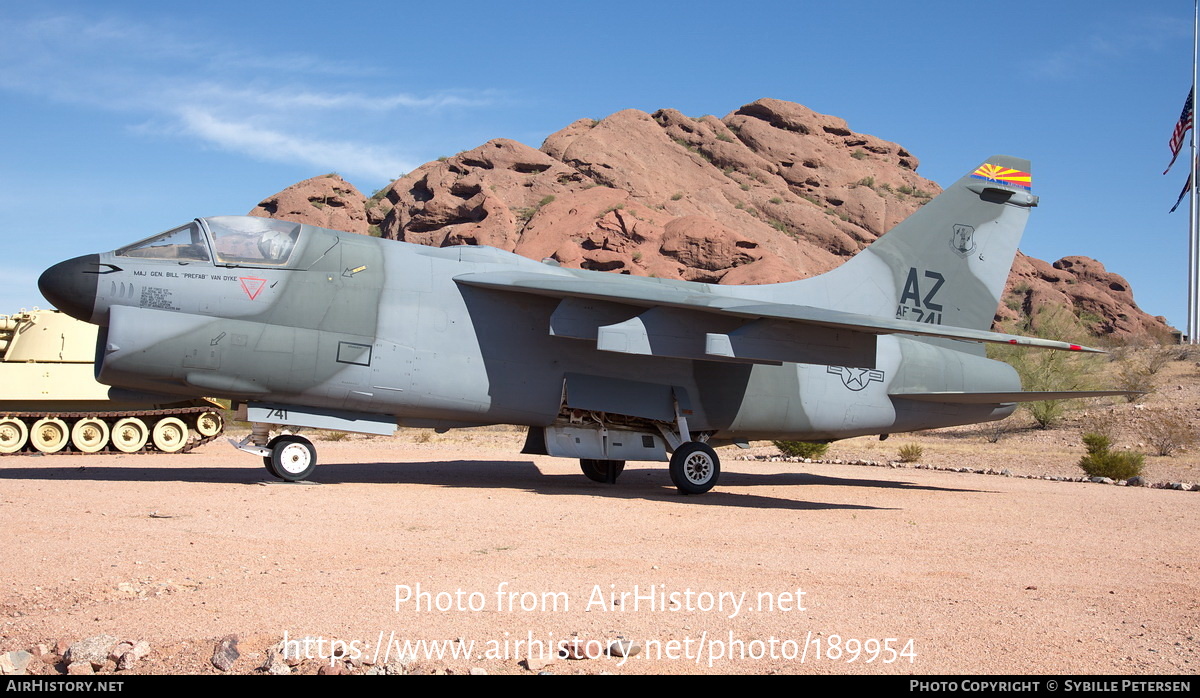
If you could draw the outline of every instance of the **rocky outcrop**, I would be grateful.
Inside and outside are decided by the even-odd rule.
[[[302,181],[262,201],[248,214],[250,215],[302,222],[330,229],[359,233],[369,233],[369,225],[366,210],[367,199],[352,185],[336,174],[327,174]]]
[[[1052,263],[1019,254],[1007,283],[1003,302],[997,313],[997,320],[1012,320],[1034,316],[1045,306],[1060,305],[1069,308],[1094,334],[1124,336],[1142,335],[1163,336],[1170,331],[1164,318],[1149,316],[1137,308],[1130,286],[1123,277],[1106,271],[1101,262],[1080,256],[1069,256]]]
[[[918,160],[899,145],[850,130],[845,121],[790,102],[762,98],[723,117],[689,117],[668,108],[652,114],[628,109],[599,120],[581,119],[548,137],[539,150],[508,139],[495,139],[473,149],[420,166],[368,199],[335,174],[304,181],[264,201],[252,213],[427,245],[479,244],[499,247],[535,259],[552,258],[569,267],[725,284],[773,283],[813,276],[838,266],[940,192],[939,186],[917,174]],[[1097,333],[1133,334],[1166,332],[1165,321],[1139,311],[1126,282],[1086,257],[1068,257],[1052,264],[1019,255],[996,320],[1025,317],[1047,303],[1068,306]]]

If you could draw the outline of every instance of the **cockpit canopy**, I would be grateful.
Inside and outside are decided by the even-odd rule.
[[[115,251],[116,256],[151,259],[165,259],[195,261],[210,261],[208,247],[198,226],[193,222],[119,249]]]
[[[115,254],[122,257],[174,260],[182,262],[207,262],[215,260],[216,264],[242,266],[283,266],[287,264],[295,248],[301,228],[297,223],[257,217],[227,216],[200,219],[117,250]]]

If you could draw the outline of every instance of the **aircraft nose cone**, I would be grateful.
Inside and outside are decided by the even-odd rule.
[[[91,254],[61,262],[47,269],[39,278],[38,285],[43,296],[56,308],[80,320],[91,321],[96,304],[99,255]]]

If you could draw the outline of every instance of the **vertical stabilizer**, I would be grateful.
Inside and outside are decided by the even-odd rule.
[[[816,278],[780,285],[772,295],[777,301],[827,305],[836,309],[933,324],[979,329],[990,328],[1031,208],[1038,203],[1033,193],[1030,161],[1007,156],[992,156],[841,267]]]

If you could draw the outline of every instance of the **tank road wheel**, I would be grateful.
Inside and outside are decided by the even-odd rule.
[[[317,463],[315,447],[309,440],[301,436],[290,434],[276,436],[268,445],[271,451],[269,470],[278,477],[289,482],[294,482],[303,480],[310,476],[315,469]]]
[[[167,417],[158,421],[153,427],[151,438],[153,444],[160,451],[166,453],[174,453],[180,451],[186,446],[188,439],[188,428],[181,420],[175,417]]]
[[[215,436],[220,433],[223,427],[223,419],[221,415],[214,411],[200,413],[196,419],[195,429],[203,438],[210,438]]]
[[[669,468],[672,481],[679,490],[685,494],[699,494],[709,491],[717,482],[720,472],[719,458],[714,450],[706,444],[699,442],[688,442],[676,449],[670,460]]]
[[[0,454],[16,453],[24,447],[28,438],[28,428],[21,419],[13,417],[0,418]]]
[[[112,443],[120,451],[126,453],[134,453],[144,448],[149,436],[149,431],[146,425],[140,418],[128,417],[120,420],[112,427]]]
[[[54,453],[63,449],[67,444],[69,437],[69,431],[65,422],[56,418],[43,418],[34,423],[31,432],[31,441],[37,450],[44,453]]]
[[[71,430],[71,441],[75,448],[84,453],[94,453],[103,449],[108,443],[110,432],[108,425],[99,418],[84,418],[75,423]]]
[[[596,482],[613,484],[622,472],[625,466],[625,460],[580,459],[580,463],[583,474],[590,480]]]

